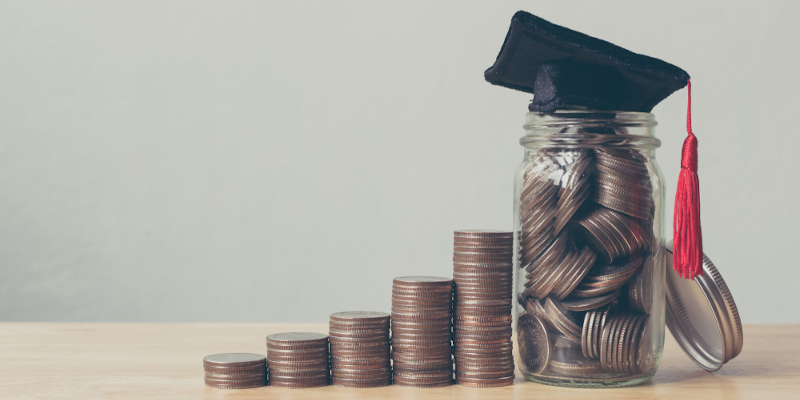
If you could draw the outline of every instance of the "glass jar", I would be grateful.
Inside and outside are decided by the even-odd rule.
[[[547,114],[532,112],[527,114],[524,136],[519,141],[525,149],[524,159],[516,174],[514,210],[515,246],[516,327],[520,370],[527,380],[551,385],[581,387],[615,387],[636,385],[649,381],[659,365],[663,348],[665,328],[664,190],[662,173],[655,160],[655,150],[662,143],[654,135],[655,120],[653,114],[636,112],[592,111],[565,110]]]

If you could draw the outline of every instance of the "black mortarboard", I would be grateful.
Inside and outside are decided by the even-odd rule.
[[[490,83],[534,94],[534,98],[529,107],[529,111],[550,112],[559,109],[585,109],[650,112],[654,106],[675,91],[686,86],[689,76],[683,69],[658,59],[634,53],[610,43],[554,24],[523,11],[519,11],[513,16],[510,28],[494,65],[485,72],[485,79]]]

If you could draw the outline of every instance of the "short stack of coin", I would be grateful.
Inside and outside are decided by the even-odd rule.
[[[331,379],[333,385],[356,388],[365,388],[385,386],[391,384],[390,339],[390,314],[381,312],[356,311],[335,313],[330,316],[329,329],[329,334],[331,358]]]
[[[270,385],[290,388],[309,388],[329,385],[329,363],[328,336],[320,333],[304,332],[293,332],[270,335],[266,337],[267,347],[267,357],[270,367]]]
[[[205,372],[205,384],[208,386],[223,389],[240,389],[260,387],[268,384],[267,369],[266,359],[263,355],[248,353],[226,353],[207,356],[203,359],[203,363]]]
[[[392,343],[393,377],[394,384],[418,387],[436,387],[452,385],[453,377],[451,332],[452,310],[452,294],[453,280],[448,278],[417,276],[395,278],[393,283],[391,324],[392,328]]]
[[[454,353],[456,382],[461,385],[475,387],[495,387],[513,384],[514,368],[511,320],[513,268],[512,264],[513,250],[513,232],[463,230],[454,232]]]

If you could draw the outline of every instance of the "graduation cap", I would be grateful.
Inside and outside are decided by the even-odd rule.
[[[655,58],[635,53],[610,43],[552,23],[520,10],[512,18],[511,25],[494,65],[484,72],[485,79],[493,84],[533,94],[534,98],[528,107],[530,111],[549,113],[559,110],[579,109],[596,110],[650,112],[654,106],[674,92],[689,85],[689,74],[676,66]],[[697,176],[697,139],[691,131],[690,110],[687,116],[687,130],[689,135],[684,143],[677,195],[675,204],[674,255],[673,260],[675,269],[688,279],[702,273],[702,244],[699,213],[699,188]]]
[[[685,87],[689,78],[688,73],[678,67],[658,59],[634,53],[611,43],[556,25],[526,12],[520,10],[512,18],[511,25],[495,64],[485,72],[485,78],[490,83],[534,94],[534,99],[529,107],[530,111],[551,112],[557,109],[587,109],[650,112],[655,105],[675,91]]]

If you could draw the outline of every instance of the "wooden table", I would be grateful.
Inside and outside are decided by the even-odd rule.
[[[668,333],[662,364],[651,383],[639,387],[616,389],[575,389],[546,386],[524,381],[518,372],[514,385],[500,388],[476,389],[457,386],[432,389],[422,389],[394,386],[371,389],[350,389],[331,386],[313,389],[288,389],[273,387],[239,390],[219,390],[204,386],[202,360],[205,355],[228,352],[265,353],[265,335],[293,331],[327,332],[327,324],[153,324],[93,323],[0,323],[0,399],[87,399],[91,398],[114,399],[362,399],[376,398],[439,399],[581,399],[604,398],[631,399],[651,398],[712,399],[723,398],[800,399],[800,325],[745,325],[745,345],[742,353],[716,373],[704,372],[687,358]]]

